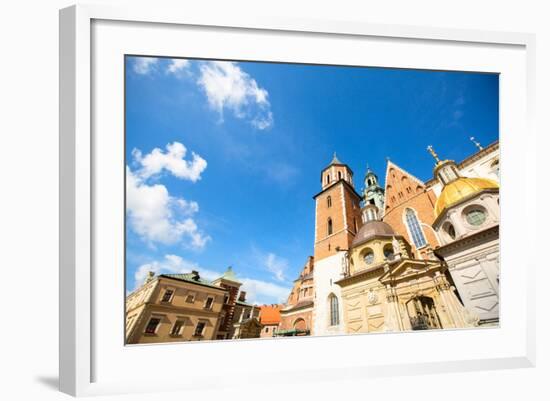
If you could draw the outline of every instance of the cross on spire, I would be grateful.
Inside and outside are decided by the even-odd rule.
[[[441,162],[437,154],[434,150],[431,144],[427,148],[428,152],[433,156],[436,161],[437,164],[441,163]]]
[[[480,151],[484,149],[482,145],[474,139],[476,138],[472,136],[471,135],[470,139],[474,144]]]
[[[331,162],[331,164],[342,164],[337,157],[336,152],[333,153],[333,158]]]

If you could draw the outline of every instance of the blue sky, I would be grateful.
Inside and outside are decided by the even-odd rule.
[[[425,181],[432,177],[433,160],[425,148],[431,144],[441,157],[460,160],[476,151],[470,136],[485,145],[498,139],[498,76],[486,74],[311,65],[242,62],[219,62],[162,58],[126,57],[127,253],[127,288],[131,290],[141,283],[147,271],[164,272],[185,272],[195,269],[210,280],[232,265],[252,301],[265,304],[284,301],[294,280],[313,250],[314,204],[312,196],[320,190],[319,172],[331,161],[333,152],[354,171],[356,188],[360,191],[367,164],[384,180],[386,157]]]

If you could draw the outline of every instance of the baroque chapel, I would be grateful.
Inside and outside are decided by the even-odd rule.
[[[461,161],[441,160],[431,146],[427,148],[435,159],[434,178],[424,182],[388,159],[386,167],[384,189],[380,184],[377,176],[369,167],[364,177],[364,189],[358,192],[354,186],[353,171],[334,154],[332,161],[320,173],[321,190],[314,196],[315,208],[314,249],[289,298],[289,303],[280,311],[285,323],[285,332],[319,335],[455,328],[496,325],[499,320],[499,164],[498,140],[485,148],[471,138],[478,151]],[[294,326],[293,315],[297,318]]]

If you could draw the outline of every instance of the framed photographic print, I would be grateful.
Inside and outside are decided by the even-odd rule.
[[[531,129],[534,41],[531,35],[375,25],[365,23],[269,19],[233,19],[136,9],[77,6],[60,11],[61,236],[60,291],[61,332],[60,389],[74,395],[198,388],[205,383],[222,389],[236,384],[211,362],[221,357],[250,380],[300,380],[375,377],[381,375],[533,366],[534,360],[532,255],[517,248],[535,211],[520,188],[529,188],[534,135]],[[269,364],[259,363],[258,355],[269,355]],[[160,362],[163,370],[142,369]],[[291,355],[301,355],[299,364],[289,362]]]

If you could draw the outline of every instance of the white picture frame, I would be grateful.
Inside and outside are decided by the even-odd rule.
[[[201,366],[199,354],[206,359],[224,352],[231,358],[243,356],[243,375],[260,382],[267,372],[270,380],[291,381],[301,380],[309,381],[408,374],[414,369],[415,374],[535,366],[534,282],[531,275],[535,265],[533,252],[520,260],[513,246],[518,234],[513,228],[525,221],[534,226],[536,209],[507,187],[507,182],[520,182],[528,188],[534,178],[525,173],[535,164],[533,117],[534,104],[534,36],[529,34],[369,24],[365,22],[305,20],[251,16],[233,17],[210,15],[187,14],[185,8],[170,10],[153,8],[115,8],[107,6],[78,5],[61,10],[60,15],[60,390],[72,395],[88,395],[165,390],[195,389],[207,383],[211,387],[224,388],[235,384],[206,369],[184,380],[168,375],[149,375],[145,381],[126,368],[155,354],[161,358],[169,353],[171,361],[177,361],[179,354]],[[93,128],[101,126],[101,106],[92,101],[104,89],[92,86],[102,82],[101,64],[94,58],[110,38],[110,51],[133,53],[120,42],[138,35],[140,30],[148,29],[150,41],[142,40],[142,54],[177,56],[182,54],[170,54],[169,43],[155,51],[155,41],[171,29],[185,31],[186,27],[197,32],[215,32],[219,35],[237,35],[244,42],[252,35],[259,35],[272,45],[269,50],[283,52],[283,37],[302,40],[347,41],[385,41],[385,45],[426,46],[434,46],[441,50],[439,68],[462,68],[452,60],[445,61],[447,45],[465,54],[473,70],[478,70],[470,52],[476,52],[480,59],[489,48],[503,56],[494,58],[493,66],[479,69],[503,74],[509,84],[501,94],[501,118],[503,195],[502,218],[504,228],[501,241],[503,274],[502,289],[502,327],[493,330],[351,336],[319,338],[164,345],[125,348],[121,340],[107,346],[108,340],[97,334],[96,326],[124,329],[123,310],[107,319],[102,312],[106,302],[112,302],[115,311],[122,303],[116,296],[117,286],[105,286],[106,299],[99,305],[93,293],[104,284],[105,275],[96,274],[95,269],[104,256],[99,255],[95,234],[104,227],[100,221],[104,204],[97,200],[97,190],[103,185],[98,177],[110,168],[98,161],[98,154],[114,161],[118,155],[93,138]],[[378,349],[390,337],[399,353],[400,346],[443,342],[452,337],[456,350],[446,355],[430,354],[421,360],[417,354],[404,352],[396,356],[379,354],[356,361],[332,355],[323,359],[314,357],[316,349],[363,349],[371,344]],[[246,368],[248,353],[269,352],[277,357],[287,352],[291,353],[299,351],[313,358],[302,367],[284,368],[282,356],[267,367]],[[436,68],[430,60],[399,61],[400,54],[394,54],[395,59],[380,60],[378,65],[406,68]],[[344,48],[341,55],[328,54],[320,61],[327,62],[332,57],[350,58],[350,63],[363,63],[356,54],[346,54]],[[471,344],[473,337],[484,343],[475,350],[461,348],[461,344]],[[277,55],[271,55],[264,53],[249,56],[260,60],[279,60]],[[506,103],[513,87],[520,94],[514,103]],[[126,373],[119,376],[109,374],[106,364]],[[508,262],[523,269],[506,270]],[[118,347],[116,352],[107,352],[109,346]],[[113,272],[113,282],[123,276]],[[504,66],[513,60],[509,71]]]

